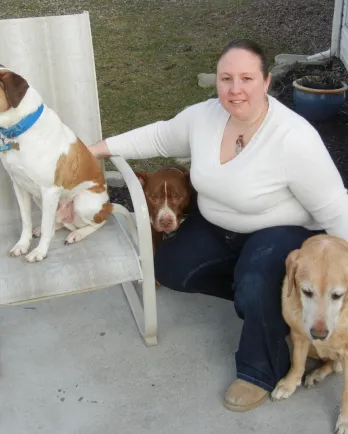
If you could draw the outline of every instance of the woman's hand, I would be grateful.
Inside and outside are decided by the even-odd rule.
[[[88,148],[93,155],[97,158],[99,159],[103,158],[107,158],[111,156],[106,143],[105,140],[102,140],[92,145],[88,146]]]

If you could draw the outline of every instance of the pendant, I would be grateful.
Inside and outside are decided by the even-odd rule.
[[[235,151],[237,155],[242,151],[244,146],[243,139],[243,135],[239,135],[237,141],[236,139],[236,144]]]

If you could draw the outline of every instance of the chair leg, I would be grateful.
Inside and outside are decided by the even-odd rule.
[[[156,291],[154,283],[151,285],[151,279],[145,280],[139,285],[142,292],[142,303],[136,287],[133,282],[126,282],[122,284],[125,294],[127,298],[139,330],[147,346],[153,346],[157,345],[157,319],[156,296]]]

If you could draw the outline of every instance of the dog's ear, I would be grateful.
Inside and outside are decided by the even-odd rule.
[[[300,251],[301,250],[297,249],[291,252],[287,257],[285,262],[286,268],[286,273],[288,281],[288,291],[287,296],[289,297],[291,294],[295,286],[295,277],[297,269],[298,263],[297,265],[297,260],[299,256]]]
[[[148,175],[148,173],[146,172],[135,172],[135,173],[139,180],[143,188],[145,186]]]
[[[29,86],[28,82],[24,78],[17,74],[7,70],[0,70],[0,80],[3,84],[3,88],[4,88],[9,105],[14,108],[17,108],[21,101],[25,95],[27,90]]]

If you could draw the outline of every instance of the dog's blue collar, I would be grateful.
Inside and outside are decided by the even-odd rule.
[[[41,104],[36,111],[28,115],[16,124],[7,129],[3,128],[0,128],[0,133],[7,138],[10,139],[14,138],[19,136],[25,132],[34,125],[37,120],[38,120],[42,113],[44,108],[44,104]]]

